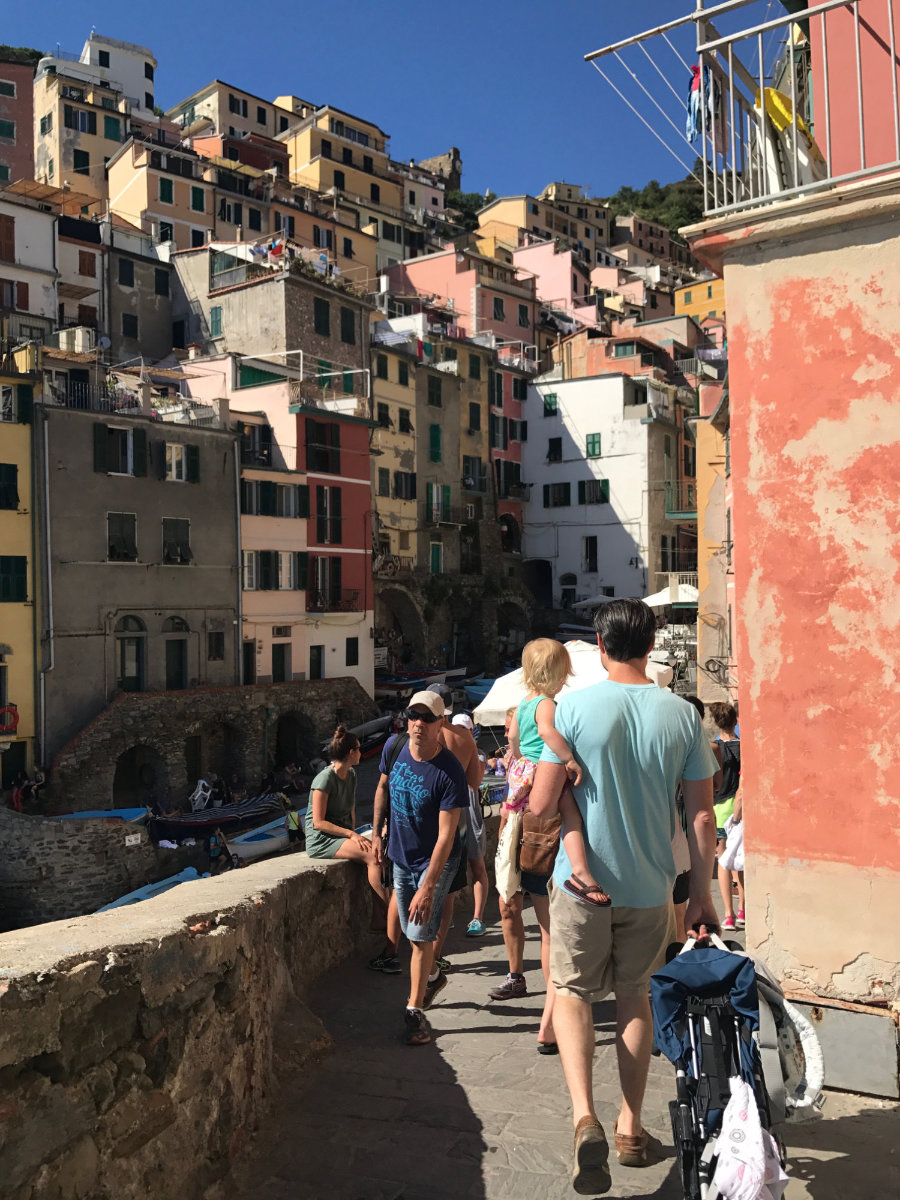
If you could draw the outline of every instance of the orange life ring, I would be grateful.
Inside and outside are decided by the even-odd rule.
[[[0,708],[0,735],[10,734],[16,730],[19,720],[19,715],[17,709],[10,706]]]

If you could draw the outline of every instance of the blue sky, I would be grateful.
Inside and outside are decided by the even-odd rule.
[[[376,122],[389,134],[395,159],[426,158],[457,144],[462,153],[464,190],[502,194],[535,193],[554,178],[580,184],[603,197],[624,184],[640,187],[653,177],[663,183],[684,177],[686,173],[583,58],[585,53],[688,12],[694,0],[508,0],[374,3],[370,0],[269,0],[258,6],[231,0],[209,2],[159,0],[153,5],[124,4],[119,0],[39,0],[31,5],[6,5],[0,37],[7,43],[78,52],[90,31],[148,46],[157,58],[156,97],[166,109],[215,77],[267,98],[289,92],[319,103],[330,103]],[[659,45],[654,51],[679,97],[687,90],[687,71]],[[615,64],[611,64],[646,116],[663,121]],[[693,28],[671,34],[686,60],[692,61]],[[684,120],[675,96],[668,92],[664,103],[678,125]],[[760,15],[783,13],[777,1],[759,2]],[[632,51],[631,64],[652,74],[650,67]],[[694,155],[682,145],[681,155],[689,165]]]

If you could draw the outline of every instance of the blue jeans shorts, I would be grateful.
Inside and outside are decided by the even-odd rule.
[[[409,915],[410,903],[427,871],[427,867],[417,874],[396,863],[393,864],[393,883],[398,906],[398,912],[402,931],[409,941],[421,943],[434,941],[437,936],[443,915],[444,905],[452,882],[460,864],[461,851],[458,843],[442,871],[435,888],[430,919],[425,924],[412,924]]]
[[[546,897],[548,894],[548,886],[549,878],[541,875],[537,875],[530,872],[523,871],[521,874],[521,881],[520,890],[533,896],[541,896]]]

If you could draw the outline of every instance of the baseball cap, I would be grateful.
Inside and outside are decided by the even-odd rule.
[[[425,690],[437,694],[443,702],[444,710],[444,714],[449,716],[452,711],[453,701],[453,693],[451,688],[444,683],[433,683]]]
[[[407,708],[411,709],[418,705],[427,709],[435,716],[440,717],[444,717],[444,706],[442,698],[433,691],[429,690],[425,690],[414,694],[408,703]]]
[[[452,718],[452,724],[458,726],[462,726],[474,733],[474,724],[472,719],[468,714],[460,713]]]

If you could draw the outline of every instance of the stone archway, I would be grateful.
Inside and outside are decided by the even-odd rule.
[[[380,585],[376,590],[375,611],[376,645],[387,647],[389,668],[413,665],[421,666],[425,664],[428,643],[426,626],[421,609],[407,589],[397,584]]]
[[[313,721],[303,712],[296,710],[279,713],[269,744],[269,757],[276,769],[280,769],[291,763],[305,766],[313,759],[321,757],[320,739],[317,738]]]
[[[169,791],[169,771],[164,757],[154,748],[145,744],[137,744],[130,747],[117,757],[113,781],[112,807],[136,807],[148,805],[155,800],[166,801]]]

